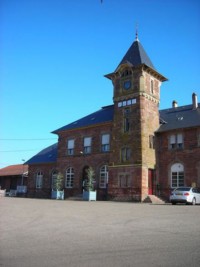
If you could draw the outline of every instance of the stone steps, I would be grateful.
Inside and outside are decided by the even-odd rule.
[[[154,195],[148,195],[146,199],[145,198],[144,203],[149,203],[161,205],[167,203],[165,201],[158,197]]]

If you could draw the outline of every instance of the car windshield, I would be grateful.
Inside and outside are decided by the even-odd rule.
[[[189,187],[183,187],[179,188],[176,188],[175,191],[190,191],[191,188]]]

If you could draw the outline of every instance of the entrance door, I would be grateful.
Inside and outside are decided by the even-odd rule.
[[[153,182],[154,174],[154,170],[150,169],[148,171],[148,194],[151,195],[153,194]]]

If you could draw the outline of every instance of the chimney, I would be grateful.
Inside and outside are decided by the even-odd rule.
[[[197,109],[198,107],[197,95],[194,93],[192,95],[192,99],[193,109]]]
[[[176,102],[175,99],[172,103],[172,108],[177,108],[178,106],[177,100]]]

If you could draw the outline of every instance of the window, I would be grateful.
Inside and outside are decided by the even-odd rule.
[[[131,149],[127,147],[123,148],[121,150],[121,160],[122,162],[126,162],[126,161],[130,160],[131,154]]]
[[[155,149],[155,137],[153,135],[149,135],[149,148]]]
[[[71,167],[69,167],[66,171],[66,172],[65,187],[68,188],[73,188],[74,182],[74,169]]]
[[[122,107],[128,106],[136,104],[136,99],[134,98],[132,99],[130,99],[118,102],[118,106],[119,108]]]
[[[182,134],[177,134],[177,148],[181,149],[182,147],[183,149],[183,138]]]
[[[101,188],[106,188],[106,186],[108,182],[108,170],[107,165],[105,165],[101,167],[100,170],[99,186]]]
[[[123,174],[119,174],[119,187],[124,188],[131,187],[131,183],[130,174],[124,173]]]
[[[154,82],[155,81],[151,80],[151,86],[150,84],[151,88],[151,94],[155,93],[154,92]]]
[[[53,171],[52,174],[52,183],[51,187],[54,191],[56,187],[57,173],[58,175],[57,171]]]
[[[91,137],[85,137],[84,140],[84,154],[90,154],[91,152]]]
[[[170,135],[169,142],[169,148],[172,149],[182,149],[183,147],[183,136],[180,132],[179,134],[174,134]]]
[[[200,133],[198,133],[197,138],[197,144],[199,148],[200,146]]]
[[[129,132],[130,126],[130,118],[129,117],[125,117],[124,120],[124,132]]]
[[[37,171],[36,178],[36,188],[40,189],[41,187],[42,189],[43,181],[43,174],[40,170],[38,173]]]
[[[124,132],[129,132],[130,128],[130,108],[126,108],[124,111]]]
[[[176,139],[175,135],[171,135],[170,138],[170,148],[172,149],[176,147]]]
[[[184,168],[182,164],[178,163],[171,165],[171,186],[172,188],[184,186]]]
[[[110,150],[110,134],[104,134],[102,135],[101,146],[101,150],[102,152],[106,152]]]
[[[124,77],[132,74],[131,70],[126,69],[126,71],[125,69],[121,76],[122,77]]]
[[[69,139],[67,143],[67,154],[70,155],[74,155],[74,139]]]

